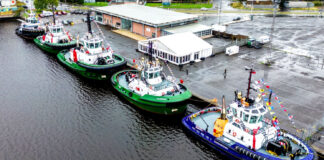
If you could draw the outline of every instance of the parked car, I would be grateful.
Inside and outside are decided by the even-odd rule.
[[[83,22],[87,22],[87,18],[85,17],[83,18],[82,19]],[[92,16],[90,16],[90,21],[93,21],[94,19],[94,17]]]
[[[241,20],[241,17],[237,17],[233,19],[233,21],[237,21]]]
[[[42,13],[44,17],[53,16],[53,13],[49,11],[43,11]]]
[[[202,6],[201,11],[207,11],[208,9],[204,7],[203,8]]]
[[[62,24],[67,25],[69,24],[67,20],[62,20]]]
[[[259,42],[255,40],[257,39],[251,38],[250,38],[247,43],[247,47],[249,48],[253,48],[258,49],[262,48],[262,44]]]
[[[63,11],[61,11],[62,16],[63,15],[67,15],[67,12]]]

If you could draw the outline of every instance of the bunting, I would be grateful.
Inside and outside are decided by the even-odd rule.
[[[292,124],[294,124],[293,118],[295,117],[292,114],[288,113],[288,111],[283,104],[283,103],[273,90],[272,90],[268,84],[267,86],[263,79],[261,79],[256,81],[255,80],[255,84],[259,87],[258,88],[261,94],[264,98],[263,99],[267,107],[270,112],[270,116],[271,115],[277,114],[274,111],[274,106],[268,98],[264,96],[268,95],[271,91],[276,103],[278,104],[283,112],[286,113],[287,116],[291,123]],[[269,93],[267,93],[268,91]],[[295,126],[294,127],[295,129]]]

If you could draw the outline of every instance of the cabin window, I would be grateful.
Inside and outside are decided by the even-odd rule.
[[[89,48],[89,44],[87,42],[86,44],[87,48]]]
[[[90,48],[93,49],[94,48],[94,44],[92,43],[90,43]]]
[[[261,115],[258,121],[259,122],[261,122],[263,119],[263,115]]]
[[[256,122],[258,118],[258,116],[251,116],[250,122],[251,124],[256,123]]]
[[[243,113],[244,121],[247,122],[249,118],[249,114],[247,114]]]
[[[148,74],[149,73],[145,72],[144,73],[145,78],[148,78]]]
[[[153,73],[149,73],[149,79],[152,79],[153,77]]]
[[[235,123],[232,124],[238,128],[241,128],[239,124]]]
[[[233,114],[236,118],[237,116],[237,110],[234,108],[232,108]]]
[[[242,113],[244,112],[240,111],[240,118],[242,118]]]
[[[52,33],[56,33],[56,29],[53,28],[52,31]]]
[[[57,28],[57,33],[60,33],[61,32],[61,28]]]
[[[154,78],[156,78],[160,76],[160,73],[159,72],[155,72],[154,74]]]
[[[98,48],[99,47],[99,43],[95,43],[95,48]]]

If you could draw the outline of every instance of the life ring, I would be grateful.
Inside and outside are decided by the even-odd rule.
[[[235,132],[233,132],[233,136],[236,137],[237,133]]]
[[[236,119],[235,122],[238,123],[240,122],[239,119]]]

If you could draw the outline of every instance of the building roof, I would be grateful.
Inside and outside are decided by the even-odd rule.
[[[137,22],[157,27],[176,23],[179,23],[192,20],[198,20],[198,16],[182,13],[172,11],[164,9],[154,7],[150,7],[141,5],[133,4],[124,4],[122,5],[116,5],[101,7],[95,7],[93,10],[95,11],[112,15]]]
[[[174,53],[175,56],[183,56],[188,55],[192,53],[207,49],[212,49],[212,46],[208,43],[195,35],[195,34],[188,32],[184,33],[180,33],[164,36],[152,39],[150,40],[153,41],[157,41],[164,45],[167,48]]]
[[[178,33],[191,32],[193,33],[212,29],[212,27],[196,23],[192,23],[194,24],[191,24],[180,26],[170,28],[162,29],[165,31],[171,33]]]

